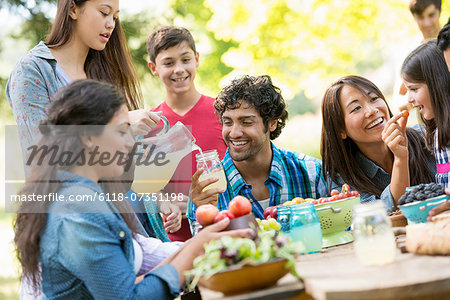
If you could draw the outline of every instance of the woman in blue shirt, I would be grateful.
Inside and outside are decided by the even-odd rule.
[[[361,193],[361,202],[380,199],[384,202],[387,210],[395,210],[399,199],[409,185],[432,182],[435,171],[433,155],[426,148],[423,136],[418,130],[406,128],[407,117],[400,114],[393,116],[381,91],[371,82],[363,77],[355,76],[346,76],[333,83],[324,94],[322,105],[322,112],[323,124],[321,138],[321,153],[326,177],[339,184],[346,183]]]
[[[228,220],[207,228],[149,273],[136,279],[133,239],[136,221],[121,193],[127,190],[126,185],[130,183],[124,176],[121,180],[108,178],[119,178],[127,169],[127,163],[134,144],[134,139],[130,132],[130,122],[124,97],[112,85],[89,80],[75,82],[58,93],[48,112],[48,119],[39,126],[43,136],[37,146],[56,150],[43,154],[35,155],[31,162],[31,176],[21,194],[30,198],[40,196],[42,201],[25,201],[21,206],[14,225],[17,254],[23,270],[23,277],[33,283],[37,291],[40,284],[45,298],[94,299],[172,299],[178,295],[180,287],[184,281],[184,271],[191,268],[193,259],[202,252],[204,243],[230,233],[218,233],[228,225]],[[230,232],[234,236],[248,236],[252,233],[247,230]],[[104,189],[98,184],[102,181],[106,183]]]

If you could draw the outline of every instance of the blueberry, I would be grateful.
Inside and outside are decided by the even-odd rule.
[[[421,200],[425,199],[426,198],[424,193],[422,192],[417,192],[415,196],[416,199]]]

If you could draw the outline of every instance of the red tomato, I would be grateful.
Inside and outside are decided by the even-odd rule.
[[[340,194],[339,193],[339,191],[335,189],[333,189],[330,194],[332,196]]]
[[[358,196],[359,194],[359,192],[357,191],[353,191],[351,192],[352,196]]]
[[[345,192],[351,191],[350,190],[350,188],[348,184],[343,184],[342,186],[342,190],[340,191]]]
[[[315,205],[319,204],[318,203],[318,200],[314,200],[311,202]]]
[[[216,223],[222,220],[227,217],[230,220],[235,218],[235,217],[232,213],[227,210],[223,210],[218,213],[214,219],[214,223]]]
[[[252,210],[251,204],[249,200],[245,197],[239,195],[234,198],[230,201],[229,206],[229,210],[236,218],[250,213]]]
[[[216,206],[214,206],[210,204],[206,204],[198,207],[195,214],[197,221],[201,224],[199,225],[206,226],[212,224],[213,224],[215,218],[219,212]]]
[[[348,198],[352,196],[352,193],[351,192],[347,192],[345,193],[344,194],[344,198]]]
[[[336,196],[332,196],[330,199],[330,202],[335,201],[340,199],[339,196],[340,195],[334,195]]]
[[[409,114],[409,111],[405,110],[402,112],[402,117],[404,118],[408,118]]]

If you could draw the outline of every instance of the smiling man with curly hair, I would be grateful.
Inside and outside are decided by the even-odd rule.
[[[280,135],[288,116],[286,105],[279,88],[273,85],[270,76],[265,75],[256,77],[246,76],[234,80],[220,92],[214,104],[217,113],[223,126],[222,134],[228,148],[225,157],[222,161],[227,179],[227,190],[216,188],[205,190],[203,188],[214,181],[211,179],[198,181],[201,171],[197,171],[193,176],[188,214],[194,233],[198,225],[195,219],[195,211],[198,206],[209,203],[217,205],[220,210],[226,210],[230,201],[237,195],[243,195],[251,201],[253,214],[260,219],[264,218],[263,213],[266,207],[281,204],[296,197],[309,198],[319,198],[328,194],[327,187],[323,177],[321,161],[306,155],[277,148],[271,141]]]

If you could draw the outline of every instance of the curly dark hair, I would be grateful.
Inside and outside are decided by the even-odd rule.
[[[222,122],[223,113],[227,110],[233,110],[239,108],[242,100],[258,111],[262,118],[267,133],[269,121],[277,120],[277,126],[275,130],[270,133],[270,139],[274,140],[280,135],[282,130],[285,126],[288,115],[286,108],[286,104],[282,96],[280,89],[272,84],[270,76],[266,75],[257,76],[257,77],[247,75],[240,78],[235,79],[219,93],[214,104],[217,114]]]

